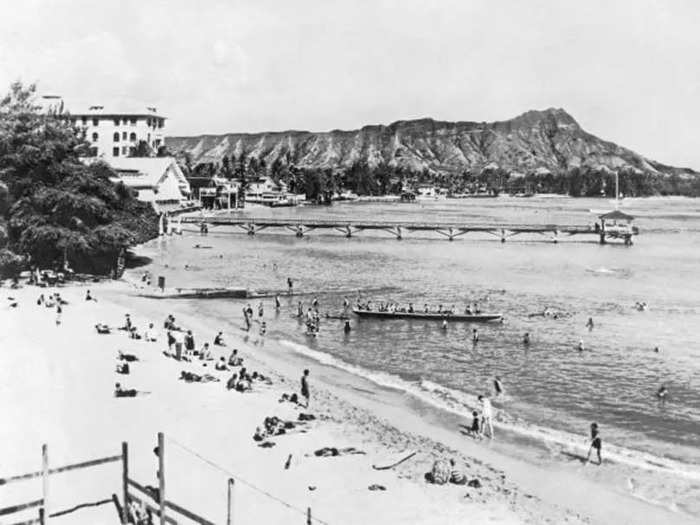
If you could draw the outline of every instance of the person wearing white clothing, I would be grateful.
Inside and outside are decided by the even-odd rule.
[[[482,406],[481,413],[482,420],[481,429],[481,434],[483,435],[487,427],[489,431],[489,438],[492,439],[494,438],[493,426],[492,421],[493,415],[493,411],[491,403],[489,399],[483,395],[479,395],[478,399]]]

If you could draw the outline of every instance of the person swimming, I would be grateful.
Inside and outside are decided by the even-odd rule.
[[[578,346],[577,348],[579,352],[581,352],[585,350],[585,348],[583,340],[581,339],[578,344]]]
[[[668,391],[667,386],[663,385],[657,390],[656,395],[656,396],[663,404],[666,400],[668,395]]]
[[[530,337],[529,332],[526,332],[523,337],[523,343],[526,347],[527,346],[530,344]]]

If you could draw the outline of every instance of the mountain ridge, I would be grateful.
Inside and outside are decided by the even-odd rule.
[[[234,159],[254,157],[269,166],[274,162],[298,168],[344,170],[360,163],[372,168],[383,165],[413,173],[424,172],[442,175],[452,175],[468,172],[473,173],[496,168],[516,175],[547,171],[556,174],[579,167],[609,170],[629,169],[658,176],[694,177],[700,174],[691,168],[674,167],[648,158],[629,149],[599,138],[583,129],[565,109],[552,107],[542,110],[529,110],[511,119],[489,122],[436,120],[429,117],[395,121],[389,124],[369,124],[353,130],[336,129],[322,132],[295,130],[243,133],[208,134],[166,137],[166,144],[172,153],[189,156],[193,163],[220,163],[224,156]]]

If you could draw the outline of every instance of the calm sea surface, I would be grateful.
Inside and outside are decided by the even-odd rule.
[[[623,202],[622,209],[636,216],[641,233],[632,247],[597,244],[593,236],[562,239],[558,244],[517,236],[503,244],[485,234],[468,234],[451,243],[433,233],[407,233],[400,242],[385,232],[364,232],[349,240],[338,233],[312,232],[301,240],[279,230],[264,231],[253,237],[214,227],[206,238],[192,233],[160,243],[151,268],[155,275],[165,275],[172,286],[239,286],[254,289],[285,289],[287,276],[293,277],[297,290],[318,290],[321,313],[339,313],[344,294],[354,303],[357,289],[373,289],[362,297],[370,300],[455,305],[461,310],[467,302],[478,300],[483,310],[503,313],[504,324],[451,323],[445,332],[437,322],[352,320],[353,331],[344,335],[341,321],[324,320],[318,338],[309,338],[294,314],[297,299],[283,298],[283,311],[275,316],[269,299],[265,303],[269,337],[299,351],[329,356],[339,366],[372,377],[454,410],[465,411],[479,393],[491,394],[493,377],[499,375],[507,393],[494,401],[502,421],[513,428],[560,437],[585,435],[592,420],[603,427],[606,441],[623,449],[698,465],[700,457],[700,201],[688,199],[635,199]],[[466,222],[591,224],[596,220],[591,210],[610,210],[613,204],[606,200],[535,197],[437,201],[414,204],[340,204],[330,207],[248,210],[247,215]],[[200,301],[197,308],[222,322],[241,324],[241,301]],[[547,307],[566,313],[560,320],[532,316]],[[662,406],[654,395],[663,383],[670,391],[668,402]],[[481,341],[473,347],[469,335],[476,326]],[[521,343],[525,331],[532,335],[529,348]],[[649,304],[645,312],[633,308],[639,300]],[[579,353],[575,347],[582,338],[587,351]],[[590,331],[585,324],[590,316],[596,325]],[[193,249],[195,244],[208,245],[212,249]]]

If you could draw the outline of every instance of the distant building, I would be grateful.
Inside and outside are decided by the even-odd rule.
[[[157,112],[156,107],[138,104],[124,105],[108,105],[96,104],[84,109],[64,105],[62,97],[55,95],[43,95],[38,103],[43,111],[65,114],[76,127],[84,132],[86,141],[91,145],[94,155],[108,160],[113,158],[130,156],[140,142],[144,142],[152,155],[164,144],[164,128],[166,118]]]
[[[87,158],[83,160],[88,163],[103,160],[119,175],[112,180],[116,183],[120,182],[137,192],[137,198],[142,201],[152,203],[157,212],[168,212],[180,209],[186,205],[191,192],[189,182],[173,157],[115,157],[110,159]]]

